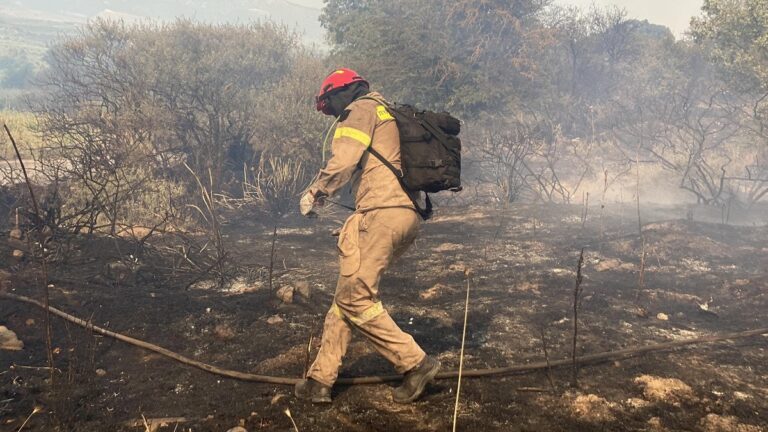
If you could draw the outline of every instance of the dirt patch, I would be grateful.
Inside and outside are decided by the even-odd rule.
[[[605,259],[599,261],[594,267],[595,271],[602,272],[611,270],[634,271],[636,268],[634,264],[630,263],[624,263],[617,259]]]
[[[464,246],[460,244],[450,243],[444,243],[432,249],[435,252],[445,252],[456,251],[460,250],[464,248]]]
[[[689,404],[698,401],[692,388],[680,380],[675,378],[663,378],[647,375],[636,377],[634,382],[643,388],[643,396],[648,400],[654,402],[661,402],[673,405]]]
[[[702,419],[700,424],[703,432],[763,432],[766,430],[761,427],[750,425],[741,424],[736,417],[730,416],[722,416],[715,414],[709,414],[704,418]]]
[[[575,397],[571,404],[571,409],[574,415],[580,420],[590,422],[596,422],[600,423],[614,420],[615,416],[613,415],[612,410],[616,405],[599,396],[591,393],[586,395],[579,395]]]

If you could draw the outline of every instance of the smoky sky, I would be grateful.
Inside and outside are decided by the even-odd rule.
[[[693,16],[699,15],[703,0],[588,0],[556,0],[556,3],[564,5],[574,5],[583,8],[589,8],[592,4],[602,7],[615,5],[626,10],[630,18],[634,18],[642,20],[646,19],[651,23],[664,25],[670,28],[676,36],[681,36],[687,29]]]
[[[630,18],[644,20],[669,27],[675,35],[679,37],[683,35],[689,26],[692,17],[699,15],[703,0],[554,0],[555,4],[566,5],[574,5],[586,9],[593,5],[602,7],[615,5],[626,10]],[[323,5],[323,0],[289,0],[290,2],[320,9]]]

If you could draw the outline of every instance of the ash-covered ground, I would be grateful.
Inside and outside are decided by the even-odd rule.
[[[667,208],[644,209],[642,237],[633,206],[592,207],[584,220],[582,207],[510,205],[506,210],[477,207],[443,207],[432,221],[424,224],[418,242],[382,280],[383,301],[398,323],[449,370],[458,368],[466,286],[471,288],[465,368],[479,369],[544,361],[543,333],[551,360],[567,359],[571,355],[574,285],[580,249],[585,248],[577,353],[582,355],[767,326],[768,299],[768,218],[755,211],[737,225],[721,223],[719,210],[688,212]],[[224,228],[232,277],[222,286],[206,278],[173,272],[173,263],[151,237],[139,255],[129,240],[85,236],[67,240],[66,253],[55,255],[50,265],[51,305],[114,331],[152,342],[199,361],[246,372],[299,378],[305,369],[310,334],[314,357],[323,317],[330,303],[337,269],[334,230],[345,216],[340,212],[307,222],[288,218],[277,221],[272,290],[268,287],[273,222],[232,214]],[[240,424],[248,431],[294,430],[284,411],[288,407],[300,431],[442,431],[451,429],[456,380],[438,380],[421,400],[409,406],[392,403],[389,385],[336,387],[332,406],[315,406],[295,401],[290,387],[243,382],[212,375],[52,318],[55,371],[53,386],[45,362],[44,313],[25,304],[0,299],[0,323],[16,333],[25,346],[22,351],[0,351],[0,430],[16,431],[35,407],[43,408],[26,423],[25,430],[100,431],[148,429],[162,431],[225,431]],[[768,336],[758,337],[648,354],[582,367],[574,389],[569,368],[553,369],[550,380],[546,372],[463,380],[457,430],[542,431],[768,431]],[[42,299],[40,267],[33,261],[2,260],[6,290]],[[391,374],[393,369],[356,335],[341,375],[354,376]],[[12,248],[4,232],[0,254],[9,258]],[[163,425],[150,420],[170,417]]]

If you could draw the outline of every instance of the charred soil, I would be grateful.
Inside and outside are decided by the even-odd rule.
[[[382,298],[395,320],[447,369],[458,369],[467,272],[473,276],[464,368],[476,369],[544,361],[541,334],[545,335],[550,361],[571,356],[573,286],[580,249],[585,248],[577,355],[582,355],[714,334],[764,327],[768,301],[768,227],[673,220],[645,223],[641,237],[629,210],[581,221],[579,207],[519,205],[503,211],[474,208],[446,208],[423,228],[417,243],[382,280]],[[139,250],[127,240],[93,236],[54,240],[48,248],[60,249],[49,265],[51,305],[106,328],[162,346],[189,357],[221,367],[260,374],[300,377],[304,372],[310,335],[315,356],[324,314],[331,302],[337,266],[332,230],[339,227],[342,213],[313,220],[280,219],[275,244],[272,291],[268,287],[273,222],[231,217],[223,229],[232,272],[224,282],[174,270],[176,262],[150,240]],[[25,345],[22,351],[0,351],[0,430],[16,431],[35,407],[43,408],[25,425],[25,430],[97,431],[146,430],[142,415],[152,430],[223,431],[241,424],[246,430],[294,430],[284,409],[288,407],[300,431],[442,431],[451,429],[456,380],[438,380],[417,403],[399,406],[391,401],[390,385],[335,387],[333,405],[322,408],[294,400],[291,387],[235,381],[203,372],[53,318],[54,378],[47,369],[43,312],[24,304],[0,299],[0,323],[15,332]],[[459,418],[459,430],[539,431],[768,431],[768,336],[759,337],[644,355],[580,368],[577,388],[570,387],[571,373],[567,368],[552,370],[553,388],[545,372],[463,380]],[[2,259],[0,269],[7,272],[6,290],[42,299],[42,277],[36,261]],[[394,370],[357,335],[346,357],[342,376],[389,375]],[[9,258],[13,249],[3,234],[0,255]],[[165,426],[149,422],[166,417]]]

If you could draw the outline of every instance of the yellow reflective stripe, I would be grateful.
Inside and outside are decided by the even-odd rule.
[[[377,302],[369,308],[364,311],[363,313],[356,317],[348,317],[352,322],[357,325],[362,325],[384,312],[383,306],[381,302]]]
[[[338,307],[336,303],[334,302],[331,307],[330,311],[336,315],[338,317],[342,319],[344,319],[344,316],[342,312]]]
[[[334,134],[334,139],[345,137],[347,137],[359,142],[366,147],[370,146],[371,142],[371,137],[365,133],[357,129],[349,127],[338,127]]]
[[[345,313],[339,308],[335,302],[331,305],[331,311],[340,318],[344,319],[345,317],[354,324],[359,326],[364,324],[369,321],[375,318],[379,315],[384,312],[383,304],[380,302],[374,303],[370,308],[366,309],[363,313],[356,317],[350,315]]]
[[[385,106],[377,106],[377,114],[379,119],[383,121],[389,120],[393,120],[394,119]]]

